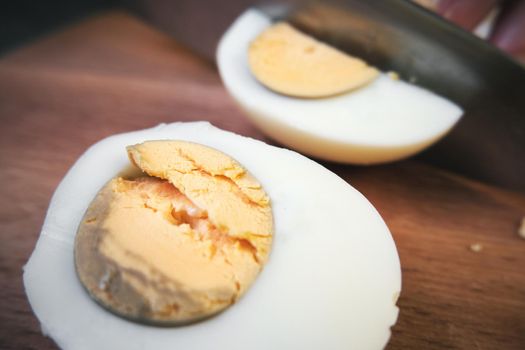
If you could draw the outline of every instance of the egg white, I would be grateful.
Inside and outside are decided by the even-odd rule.
[[[381,349],[386,343],[398,313],[395,303],[401,287],[401,276],[398,255],[390,232],[373,206],[357,191],[340,178],[320,165],[294,152],[270,146],[262,142],[218,129],[206,122],[161,124],[154,128],[112,136],[97,143],[84,153],[69,171],[54,193],[37,245],[24,270],[24,283],[29,301],[44,330],[62,349],[244,349]],[[130,164],[124,146],[157,139],[176,139],[200,143],[224,152],[238,161],[261,182],[272,203],[275,227],[273,245],[269,260],[261,274],[243,297],[224,312],[206,321],[177,328],[159,328],[132,323],[107,312],[92,300],[81,286],[74,269],[73,248],[76,231],[84,212],[100,188]]]
[[[429,146],[445,135],[459,120],[463,112],[457,105],[424,89],[400,80],[396,80],[383,73],[372,83],[360,89],[334,97],[318,99],[303,99],[285,96],[274,92],[261,85],[250,72],[247,53],[249,45],[262,31],[272,24],[270,19],[260,11],[251,9],[240,16],[222,37],[217,50],[217,61],[221,77],[227,89],[239,105],[263,132],[283,144],[302,152],[323,159],[347,163],[368,164],[387,162],[410,156]]]

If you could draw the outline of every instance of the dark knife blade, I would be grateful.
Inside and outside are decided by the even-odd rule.
[[[329,1],[311,1],[289,13],[288,20],[300,29],[349,53],[361,57],[384,70],[394,70],[403,78],[437,93],[459,104],[465,111],[464,117],[448,136],[421,156],[439,165],[478,179],[525,192],[525,69],[497,48],[415,4],[404,0],[348,0],[342,1],[333,0]]]

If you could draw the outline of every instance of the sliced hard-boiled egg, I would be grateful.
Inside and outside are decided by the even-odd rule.
[[[112,136],[92,146],[73,166],[62,181],[54,194],[36,247],[24,270],[24,283],[29,301],[44,330],[62,349],[320,349],[381,349],[386,343],[399,312],[395,304],[401,288],[400,267],[396,249],[388,228],[371,204],[346,182],[317,163],[294,152],[270,146],[262,142],[223,131],[203,122],[162,125],[151,129]],[[114,232],[103,245],[101,253],[124,264],[133,263],[136,255],[125,256],[120,250],[126,243],[147,264],[165,268],[164,274],[181,276],[182,272],[170,271],[165,264],[187,252],[176,247],[186,240],[175,236],[189,234],[191,227],[183,226],[180,221],[213,227],[223,220],[230,229],[226,234],[243,235],[246,218],[236,218],[205,193],[215,191],[215,185],[205,185],[212,173],[221,181],[219,193],[230,184],[234,193],[244,187],[252,201],[270,204],[273,217],[273,240],[263,270],[241,297],[221,313],[196,323],[175,327],[159,327],[133,322],[109,312],[92,299],[83,287],[75,268],[75,241],[78,228],[105,219],[103,228]],[[98,202],[97,192],[110,188],[122,191],[112,203],[109,219],[89,210]],[[175,260],[174,268],[196,271],[191,280],[196,286],[205,266],[205,257],[189,257],[196,265],[186,266]],[[168,224],[160,221],[166,204],[172,205],[177,214],[168,219],[179,229],[161,229]],[[131,175],[126,147],[130,146],[131,159],[148,174],[134,174],[136,180],[127,180]],[[183,160],[187,153],[179,150],[181,145],[191,144],[204,151]],[[160,245],[143,237],[134,241],[119,232],[123,228],[136,237],[142,232],[152,240],[162,239]],[[161,239],[153,229],[143,229],[150,220],[160,229]],[[158,254],[147,259],[145,253],[158,248]],[[148,214],[139,211],[145,200]],[[264,236],[270,227],[263,219]],[[224,206],[241,204],[224,200]],[[208,215],[200,215],[203,207],[208,208]],[[193,218],[183,218],[182,209]],[[223,154],[209,158],[206,154]]]
[[[376,71],[361,61],[348,56],[346,60],[347,69],[340,68],[345,62],[340,56],[345,54],[315,40],[290,28],[272,28],[271,20],[259,10],[251,9],[240,16],[224,35],[218,46],[217,59],[220,74],[227,89],[236,101],[261,130],[279,142],[304,153],[327,160],[359,164],[371,164],[392,161],[413,155],[437,141],[452,128],[462,115],[462,110],[455,104],[427,90],[400,80],[391,74],[381,73],[377,77],[372,73]],[[326,54],[315,55],[309,52],[308,47],[314,48]],[[312,90],[316,81],[320,91]],[[355,80],[347,78],[353,71]],[[291,43],[286,50],[282,48],[286,43]],[[303,98],[315,96],[323,98]],[[331,90],[327,84],[333,84]],[[348,81],[356,83],[348,85]]]

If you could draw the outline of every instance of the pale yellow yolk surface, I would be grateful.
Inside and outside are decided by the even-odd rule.
[[[256,79],[270,89],[283,94],[297,97],[312,98],[325,97],[343,93],[360,87],[369,83],[377,77],[379,73],[377,69],[367,65],[364,61],[346,54],[307,35],[302,33],[286,23],[279,23],[270,27],[260,34],[251,44],[248,51],[249,66]]]
[[[90,294],[107,308],[121,315],[144,322],[174,324],[194,321],[215,314],[230,305],[241,296],[256,278],[268,256],[271,245],[273,228],[271,209],[268,198],[260,184],[235,161],[222,153],[201,145],[178,141],[152,141],[128,147],[128,153],[133,163],[152,177],[145,176],[134,179],[115,178],[102,189],[89,207],[77,234],[75,256],[78,275]]]

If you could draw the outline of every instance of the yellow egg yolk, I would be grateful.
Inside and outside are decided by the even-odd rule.
[[[318,98],[341,94],[368,84],[378,76],[379,71],[362,60],[346,54],[299,31],[287,23],[282,22],[269,27],[258,36],[249,46],[248,55],[249,64],[251,71],[258,81],[270,89],[282,94],[305,98]]]
[[[190,322],[213,315],[235,302],[253,282],[268,258],[272,240],[273,224],[269,199],[259,183],[237,162],[225,154],[201,145],[180,141],[151,141],[128,147],[129,159],[149,176],[131,179],[115,178],[102,189],[91,204],[79,228],[75,245],[75,256],[78,275],[89,293],[107,308],[123,316],[147,323],[176,324]]]

